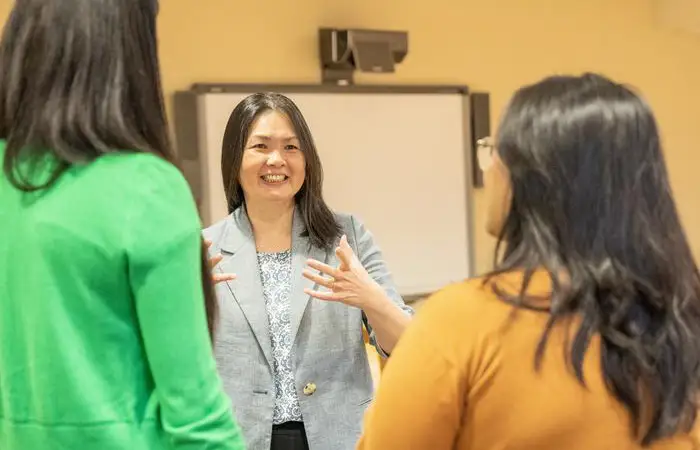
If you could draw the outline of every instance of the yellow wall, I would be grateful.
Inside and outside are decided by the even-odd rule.
[[[632,84],[641,89],[656,111],[665,139],[673,185],[695,254],[700,256],[700,212],[696,208],[700,194],[700,176],[692,176],[700,167],[700,37],[660,27],[655,19],[652,0],[288,0],[261,0],[244,2],[232,0],[161,0],[160,47],[166,95],[197,82],[319,82],[316,31],[319,26],[356,27],[406,30],[410,32],[409,56],[393,76],[358,76],[358,82],[393,83],[457,83],[492,92],[494,121],[511,92],[522,84],[555,72],[599,71]],[[490,267],[492,242],[482,230],[484,208],[483,195],[476,194],[477,263],[480,270]],[[9,10],[9,0],[0,0],[0,14]]]

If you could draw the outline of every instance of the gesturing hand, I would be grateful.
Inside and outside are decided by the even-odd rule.
[[[305,289],[305,293],[320,300],[340,302],[352,306],[362,308],[369,302],[384,294],[382,289],[370,276],[356,256],[349,245],[346,236],[344,235],[335,251],[337,257],[340,262],[339,266],[335,268],[316,260],[311,259],[306,262],[308,266],[319,271],[322,275],[317,274],[307,268],[303,273],[304,277],[328,289],[330,291],[318,291],[310,289]]]
[[[212,275],[213,283],[217,284],[222,282],[231,281],[237,278],[235,274],[219,273],[214,272],[214,269],[219,262],[223,259],[223,255],[217,254],[207,260],[209,261],[210,269]],[[210,248],[213,242],[205,239],[204,241],[207,248]]]

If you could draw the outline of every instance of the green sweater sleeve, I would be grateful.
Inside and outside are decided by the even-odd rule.
[[[141,178],[150,188],[133,201],[139,206],[129,221],[128,261],[130,277],[138,319],[148,361],[155,383],[155,391],[163,427],[173,449],[244,449],[243,439],[233,416],[230,401],[224,392],[217,371],[206,323],[200,264],[201,240],[199,220],[189,187],[180,173],[173,167],[162,161],[150,159],[140,165]]]

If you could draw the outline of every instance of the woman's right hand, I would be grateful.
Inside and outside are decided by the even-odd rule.
[[[219,253],[210,258],[209,259],[210,269],[212,274],[212,278],[215,284],[223,282],[231,281],[236,279],[236,275],[231,273],[218,273],[214,272],[214,269],[219,262],[223,259],[223,255]],[[212,241],[204,239],[205,244],[207,249],[211,247]]]

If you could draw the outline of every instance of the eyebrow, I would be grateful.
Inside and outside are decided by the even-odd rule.
[[[249,137],[252,138],[256,138],[268,141],[273,139],[272,138],[272,137],[268,135],[259,134],[255,134]],[[290,136],[282,138],[282,140],[286,141],[299,140],[297,136]]]

